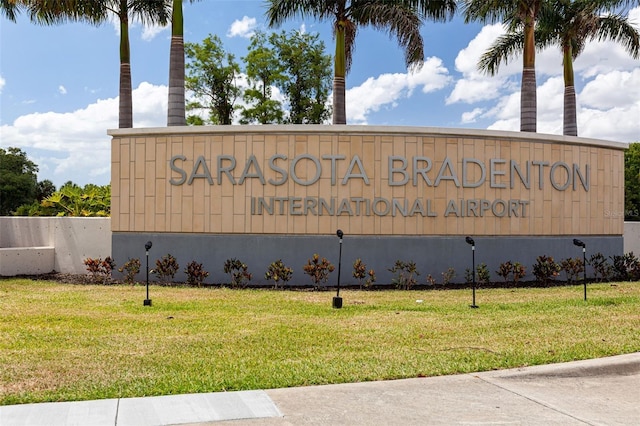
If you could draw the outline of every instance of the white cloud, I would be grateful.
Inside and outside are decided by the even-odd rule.
[[[481,116],[484,112],[484,109],[480,108],[476,108],[470,112],[466,112],[462,114],[462,117],[461,122],[467,124],[476,122],[477,117]]]
[[[164,31],[168,29],[170,27],[167,25],[163,26],[155,25],[144,25],[141,37],[143,41],[150,41],[154,39],[157,35]]]
[[[1,95],[4,85],[5,87],[6,81],[1,75],[0,77],[0,93]]]
[[[251,18],[244,16],[241,20],[237,20],[232,23],[227,33],[227,37],[240,37],[249,38],[253,36],[255,32],[254,31],[257,26],[257,22],[255,18]]]
[[[100,99],[85,108],[65,113],[50,112],[29,114],[19,117],[10,125],[1,125],[0,130],[2,145],[18,147],[24,150],[50,154],[34,155],[40,168],[39,179],[51,179],[57,187],[69,179],[81,185],[88,183],[105,184],[110,181],[110,138],[106,133],[108,129],[116,128],[118,121],[118,97],[106,99]],[[167,86],[156,86],[143,82],[133,91],[134,121],[135,127],[158,127],[166,125],[167,97]]]
[[[67,94],[67,90],[63,85],[59,85],[58,90],[59,93],[63,95],[65,95]]]
[[[450,77],[440,58],[427,58],[422,68],[412,73],[382,74],[375,78],[371,77],[359,86],[346,90],[347,122],[351,123],[366,124],[368,113],[377,111],[384,106],[395,107],[400,99],[411,97],[415,88],[420,88],[424,94],[444,88],[450,81]]]

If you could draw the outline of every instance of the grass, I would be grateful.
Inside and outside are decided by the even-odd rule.
[[[470,309],[471,290],[429,291],[343,291],[344,308],[331,309],[332,292],[210,289],[151,287],[152,308],[141,305],[146,293],[142,286],[78,286],[18,279],[0,280],[0,405],[10,404],[271,388],[452,374],[566,361],[640,351],[640,283],[589,284],[589,301],[582,301],[582,286],[535,289],[479,289],[476,296],[480,309]]]

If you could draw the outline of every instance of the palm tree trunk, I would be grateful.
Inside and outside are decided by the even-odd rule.
[[[133,108],[132,103],[132,89],[130,59],[130,49],[128,29],[128,11],[126,7],[121,11],[120,24],[120,71],[119,94],[119,128],[133,128],[133,123],[132,112]]]
[[[535,40],[534,36],[535,14],[534,10],[529,10],[525,18],[524,35],[523,68],[521,92],[521,131],[526,132],[536,132],[537,128],[537,93],[535,67]]]
[[[563,126],[563,135],[577,136],[577,108],[574,81],[573,60],[571,43],[566,43],[563,47],[563,58],[564,90],[564,103]]]
[[[333,97],[333,124],[346,124],[346,104],[345,100],[346,72],[345,41],[345,30],[343,22],[336,22],[336,45],[334,63]]]
[[[186,126],[185,103],[185,60],[183,30],[182,0],[173,0],[172,27],[172,34],[170,50],[169,84],[168,93],[168,105],[167,126]]]
[[[535,68],[524,68],[522,76],[521,97],[521,131],[526,132],[537,132],[537,93]]]

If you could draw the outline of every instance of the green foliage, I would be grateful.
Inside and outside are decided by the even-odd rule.
[[[198,109],[204,109],[208,111],[210,124],[228,125],[232,123],[235,102],[240,93],[240,89],[237,84],[237,78],[240,73],[240,68],[236,61],[234,55],[225,51],[221,39],[216,35],[210,35],[200,43],[185,43],[185,54],[187,59],[186,70],[185,87],[194,93],[196,101],[187,104],[187,109],[191,110]]]
[[[140,260],[137,258],[130,258],[123,264],[124,265],[117,270],[125,275],[124,279],[125,283],[134,284],[135,282],[135,276],[140,272],[141,264]]]
[[[629,148],[625,153],[624,157],[625,173],[625,220],[630,221],[640,221],[640,142],[629,144]]]
[[[6,149],[0,147],[0,216],[11,214],[23,204],[30,204],[36,199],[37,191],[37,173],[38,169],[37,165],[28,159],[25,152],[18,148],[10,147]]]
[[[230,275],[230,284],[232,288],[244,287],[248,284],[252,277],[252,274],[248,272],[248,266],[240,261],[241,260],[235,258],[231,258],[226,260],[224,266],[224,272]]]
[[[87,271],[91,274],[93,281],[99,281],[101,280],[104,285],[110,280],[112,271],[116,268],[116,264],[115,260],[108,256],[103,260],[100,258],[86,258],[83,263],[87,266]]]
[[[567,275],[567,282],[571,282],[577,280],[584,271],[585,266],[582,259],[578,258],[568,258],[562,260],[560,264],[562,269]]]
[[[310,260],[309,258],[307,264],[303,268],[304,272],[311,277],[315,289],[319,289],[321,283],[325,283],[328,279],[329,274],[335,270],[335,267],[324,257],[320,259],[319,254],[314,254]]]
[[[400,260],[396,260],[395,265],[391,268],[387,270],[397,275],[392,278],[392,283],[394,283],[397,288],[407,290],[411,289],[417,282],[417,278],[420,274],[418,270],[414,261],[405,262]]]
[[[274,288],[278,289],[278,282],[282,281],[284,286],[292,277],[293,269],[286,266],[281,259],[276,261],[271,263],[265,273],[265,279],[274,281]]]
[[[357,279],[361,290],[363,287],[368,288],[376,281],[376,277],[374,269],[367,270],[366,264],[359,258],[354,261],[353,265],[353,269],[352,276]]]
[[[499,269],[495,272],[498,276],[502,277],[505,282],[508,282],[511,276],[512,281],[517,284],[526,274],[526,267],[518,262],[513,262],[510,260],[500,264]]]
[[[326,54],[324,44],[319,38],[318,34],[305,33],[298,31],[287,33],[283,31],[279,33],[274,33],[270,36],[269,41],[277,55],[277,60],[282,66],[281,72],[282,78],[275,80],[276,85],[287,98],[289,109],[289,117],[284,121],[293,124],[321,124],[329,118],[331,112],[327,105],[328,94],[331,90],[332,80],[331,56]]]
[[[490,282],[490,272],[486,264],[485,263],[481,263],[476,267],[476,271],[478,279],[478,283],[489,284]]]
[[[30,205],[22,206],[18,213],[30,216],[63,216],[86,217],[107,217],[110,215],[111,199],[111,185],[99,186],[92,184],[87,184],[83,188],[72,182],[67,182],[61,187],[59,191],[54,192],[39,203],[35,203]]]
[[[612,267],[607,258],[601,253],[599,252],[592,255],[586,262],[592,267],[594,275],[594,279],[598,282],[603,281],[608,281],[613,273]]]
[[[454,268],[450,267],[444,272],[442,272],[443,285],[447,285],[451,283],[451,282],[456,275]]]
[[[160,259],[157,259],[155,263],[156,267],[153,272],[158,278],[160,282],[164,284],[168,284],[172,283],[175,275],[179,269],[179,265],[175,257],[174,258],[171,254],[167,254]]]
[[[635,256],[633,252],[630,252],[623,255],[615,255],[611,257],[613,265],[612,264],[613,277],[615,280],[626,281],[640,280],[640,260]]]
[[[537,257],[536,262],[533,266],[533,274],[537,280],[547,286],[549,280],[554,279],[558,276],[561,270],[561,266],[554,261],[553,257],[544,255],[542,255]]]
[[[209,276],[209,272],[204,269],[202,264],[195,261],[191,261],[193,262],[188,263],[184,271],[187,276],[187,284],[194,286],[201,287],[205,279]]]

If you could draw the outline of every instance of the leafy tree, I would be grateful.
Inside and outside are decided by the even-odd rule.
[[[278,58],[275,50],[263,32],[257,32],[252,36],[248,54],[243,59],[246,63],[246,71],[249,87],[244,91],[243,98],[248,106],[242,107],[240,123],[245,124],[258,123],[262,124],[275,123],[282,123],[284,114],[281,102],[272,99],[273,86],[283,79],[283,67]]]
[[[8,215],[24,204],[32,203],[36,197],[37,179],[37,173],[38,169],[37,165],[28,159],[26,153],[18,148],[10,147],[6,150],[0,147],[0,215]]]
[[[631,143],[624,156],[625,170],[625,220],[632,221],[640,221],[640,142]]]
[[[521,90],[521,121],[520,125],[521,131],[536,132],[537,128],[537,102],[535,64],[535,37],[534,30],[538,17],[539,10],[544,2],[543,0],[464,0],[464,7],[465,21],[469,22],[474,20],[495,22],[502,19],[511,33],[517,32],[518,29],[522,29],[523,37],[523,68]]]
[[[167,126],[183,126],[186,124],[185,109],[185,56],[184,35],[183,12],[182,6],[183,0],[172,0],[172,34],[170,46],[169,80],[168,95],[168,105]],[[190,0],[191,3],[198,0]]]
[[[55,185],[49,180],[44,180],[37,183],[36,192],[36,199],[39,203],[44,199],[52,195],[56,190]]]
[[[303,33],[295,31],[288,34],[284,32],[271,34],[270,40],[277,53],[279,61],[283,67],[284,78],[276,81],[288,99],[290,113],[286,122],[297,124],[320,124],[329,118],[330,112],[326,105],[331,85],[331,56],[324,54],[325,48],[324,43],[320,40],[318,34]]]
[[[535,31],[535,39],[537,48],[544,48],[552,44],[560,45],[563,54],[564,84],[564,119],[563,134],[577,136],[576,99],[574,80],[573,62],[584,49],[588,40],[599,39],[610,39],[622,43],[633,57],[638,58],[640,34],[630,23],[628,17],[612,14],[604,14],[611,6],[611,0],[555,0],[545,2],[539,12],[538,24]],[[479,67],[493,74],[496,72],[501,62],[508,62],[508,58],[524,48],[524,34],[521,28],[499,38],[481,58]]]
[[[214,124],[232,124],[234,104],[240,93],[240,89],[237,85],[236,80],[240,72],[240,68],[232,54],[225,52],[220,38],[215,35],[209,35],[201,44],[195,43],[185,43],[185,52],[190,61],[187,65],[188,75],[186,79],[186,87],[195,93],[197,101],[190,104],[189,109],[204,108],[209,110],[210,121]]]
[[[59,190],[54,192],[39,203],[36,202],[30,205],[25,205],[20,208],[17,213],[18,215],[39,216],[65,216],[84,217],[95,216],[104,217],[110,215],[111,190],[109,185],[103,186],[99,186],[92,184],[88,184],[82,187],[69,181],[62,186]]]
[[[423,44],[420,28],[422,18],[427,17],[437,20],[444,20],[456,11],[456,0],[371,0],[367,1],[349,0],[268,0],[268,14],[269,26],[278,26],[288,19],[298,16],[303,18],[310,16],[322,21],[328,20],[332,22],[336,42],[334,61],[333,102],[333,124],[346,124],[345,87],[345,79],[351,65],[358,26],[371,26],[379,30],[385,30],[395,37],[405,52],[405,61],[408,66],[421,65],[424,59]]]

